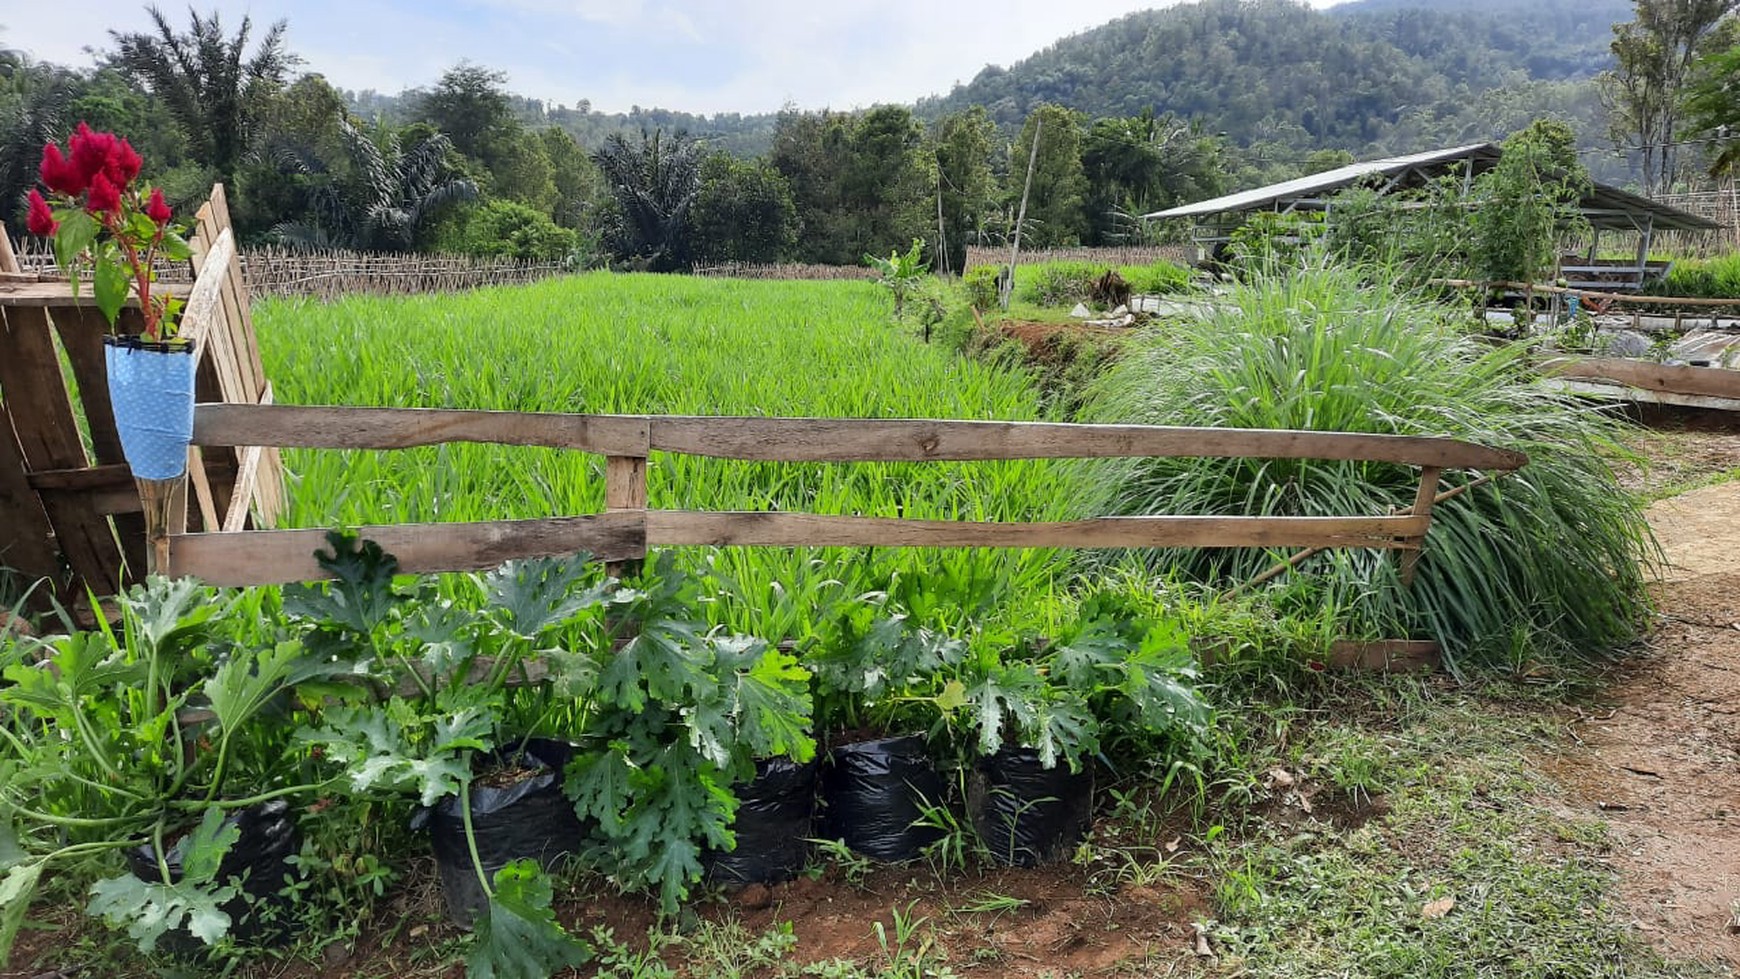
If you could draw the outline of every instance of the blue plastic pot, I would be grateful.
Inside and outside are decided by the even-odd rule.
[[[105,356],[111,403],[125,458],[136,478],[162,480],[184,476],[193,429],[195,364],[191,345],[156,343],[133,337],[105,337]]]

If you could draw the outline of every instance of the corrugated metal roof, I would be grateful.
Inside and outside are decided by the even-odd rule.
[[[1467,160],[1493,164],[1503,155],[1499,147],[1491,143],[1480,143],[1415,154],[1357,163],[1324,172],[1145,215],[1145,219],[1193,218],[1225,213],[1237,213],[1320,197],[1327,193],[1344,189],[1372,176],[1394,176],[1416,167],[1444,165]],[[1603,183],[1596,183],[1580,204],[1592,226],[1605,230],[1639,230],[1639,222],[1649,217],[1655,231],[1704,231],[1717,229],[1719,224],[1696,214]]]
[[[1373,175],[1393,175],[1418,166],[1455,162],[1467,158],[1497,160],[1501,152],[1492,143],[1478,143],[1453,148],[1351,164],[1332,170],[1145,215],[1149,219],[1192,217],[1227,212],[1244,211],[1345,188]]]

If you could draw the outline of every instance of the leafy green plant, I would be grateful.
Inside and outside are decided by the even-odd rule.
[[[325,784],[292,748],[285,725],[266,719],[295,705],[289,696],[298,686],[338,672],[339,663],[309,654],[296,640],[250,645],[236,642],[218,627],[235,601],[189,581],[153,578],[121,598],[122,629],[119,635],[107,629],[11,643],[0,650],[0,870],[0,956],[8,950],[42,876],[52,864],[78,863],[95,877],[120,850],[147,845],[154,849],[160,873],[150,881],[126,875],[97,881],[89,911],[122,926],[147,950],[167,931],[183,925],[209,946],[229,932],[230,916],[221,906],[236,896],[232,881],[217,879],[219,865],[236,829],[221,825],[226,815],[270,800],[314,792]],[[169,839],[195,826],[179,879],[165,859]]]
[[[551,887],[534,860],[513,861],[490,875],[480,857],[471,815],[471,784],[491,752],[503,748],[509,720],[507,682],[535,655],[556,656],[549,643],[601,609],[615,584],[598,578],[588,556],[510,563],[471,580],[483,605],[477,610],[438,598],[427,580],[405,589],[396,582],[397,561],[373,543],[335,532],[317,559],[334,580],[329,584],[286,589],[285,612],[311,626],[311,646],[353,649],[362,655],[350,672],[384,695],[373,701],[325,708],[298,736],[321,749],[329,763],[339,766],[352,795],[409,795],[427,807],[447,797],[457,797],[472,865],[487,903],[474,935],[468,961],[472,976],[530,977],[587,960],[590,947],[561,928],[550,911]],[[511,760],[518,751],[500,752]]]
[[[730,786],[753,777],[757,758],[788,756],[800,762],[814,758],[815,743],[810,734],[810,675],[793,656],[753,637],[710,633],[698,614],[704,581],[677,568],[671,552],[662,552],[644,576],[612,597],[611,622],[602,640],[568,658],[560,667],[559,688],[592,703],[583,743],[568,767],[564,788],[582,817],[595,820],[594,837],[609,858],[606,867],[625,887],[655,886],[665,911],[673,911],[702,872],[702,846],[731,849],[736,841],[730,827],[737,805]]]
[[[928,263],[923,262],[921,258],[925,244],[922,238],[914,238],[908,250],[904,254],[896,248],[887,259],[871,254],[865,254],[864,261],[878,273],[878,283],[892,292],[894,299],[894,312],[897,317],[902,314],[905,301],[928,271]]]

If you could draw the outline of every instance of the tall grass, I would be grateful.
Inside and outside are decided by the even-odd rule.
[[[1438,506],[1416,580],[1410,590],[1400,588],[1394,556],[1368,551],[1331,551],[1273,587],[1276,600],[1306,607],[1327,601],[1347,611],[1349,632],[1378,635],[1404,630],[1440,639],[1452,655],[1594,654],[1633,638],[1646,608],[1640,562],[1652,549],[1638,500],[1618,485],[1608,462],[1625,454],[1622,422],[1534,384],[1520,349],[1490,348],[1458,334],[1441,311],[1389,286],[1385,277],[1342,267],[1313,267],[1240,285],[1211,313],[1148,330],[1092,391],[1089,420],[1448,436],[1527,452],[1528,467]],[[1418,471],[1391,465],[1305,461],[1161,459],[1082,464],[1076,474],[1082,506],[1092,512],[1327,515],[1377,514],[1411,505]],[[1148,554],[1149,563],[1225,583],[1247,581],[1281,555],[1242,549]],[[1444,488],[1468,481],[1477,474],[1450,471]]]
[[[1740,254],[1731,254],[1705,259],[1677,259],[1664,279],[1651,285],[1647,291],[1652,294],[1671,297],[1700,298],[1740,299]]]
[[[920,344],[888,324],[885,299],[871,283],[772,282],[599,274],[458,295],[266,303],[256,313],[265,365],[281,403],[440,407],[567,412],[1033,420],[1040,417],[1039,399],[1022,371],[975,362]],[[575,452],[496,446],[452,445],[394,452],[291,451],[285,454],[292,481],[287,526],[475,520],[597,512],[603,505],[603,459]],[[1053,462],[828,465],[737,462],[655,453],[648,465],[650,505],[658,508],[776,510],[954,519],[1023,520],[1054,518],[1065,509],[1066,488]],[[729,549],[714,557],[719,569],[767,600],[742,614],[771,616],[797,600],[774,594],[794,587],[871,587],[897,572],[947,573],[1007,599],[1048,588],[1061,561],[1049,551],[928,551],[814,552]]]

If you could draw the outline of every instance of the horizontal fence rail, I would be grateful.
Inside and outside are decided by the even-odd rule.
[[[604,415],[320,406],[201,404],[195,414],[194,443],[201,446],[389,450],[461,442],[561,448],[606,456],[606,513],[588,515],[478,522],[362,527],[357,532],[395,554],[405,572],[481,570],[511,559],[589,552],[605,561],[637,560],[654,546],[1151,548],[1160,547],[1367,548],[1402,551],[1405,580],[1429,530],[1432,503],[1443,468],[1512,471],[1528,462],[1520,453],[1443,438],[1368,434],[992,421]],[[748,461],[823,463],[982,461],[1056,458],[1188,457],[1310,459],[1388,463],[1420,467],[1422,480],[1414,509],[1385,515],[1308,517],[1152,515],[1051,522],[986,522],[778,512],[698,512],[647,508],[646,461],[655,451]],[[284,583],[324,578],[312,554],[326,543],[323,529],[161,535],[162,570],[224,587]]]

